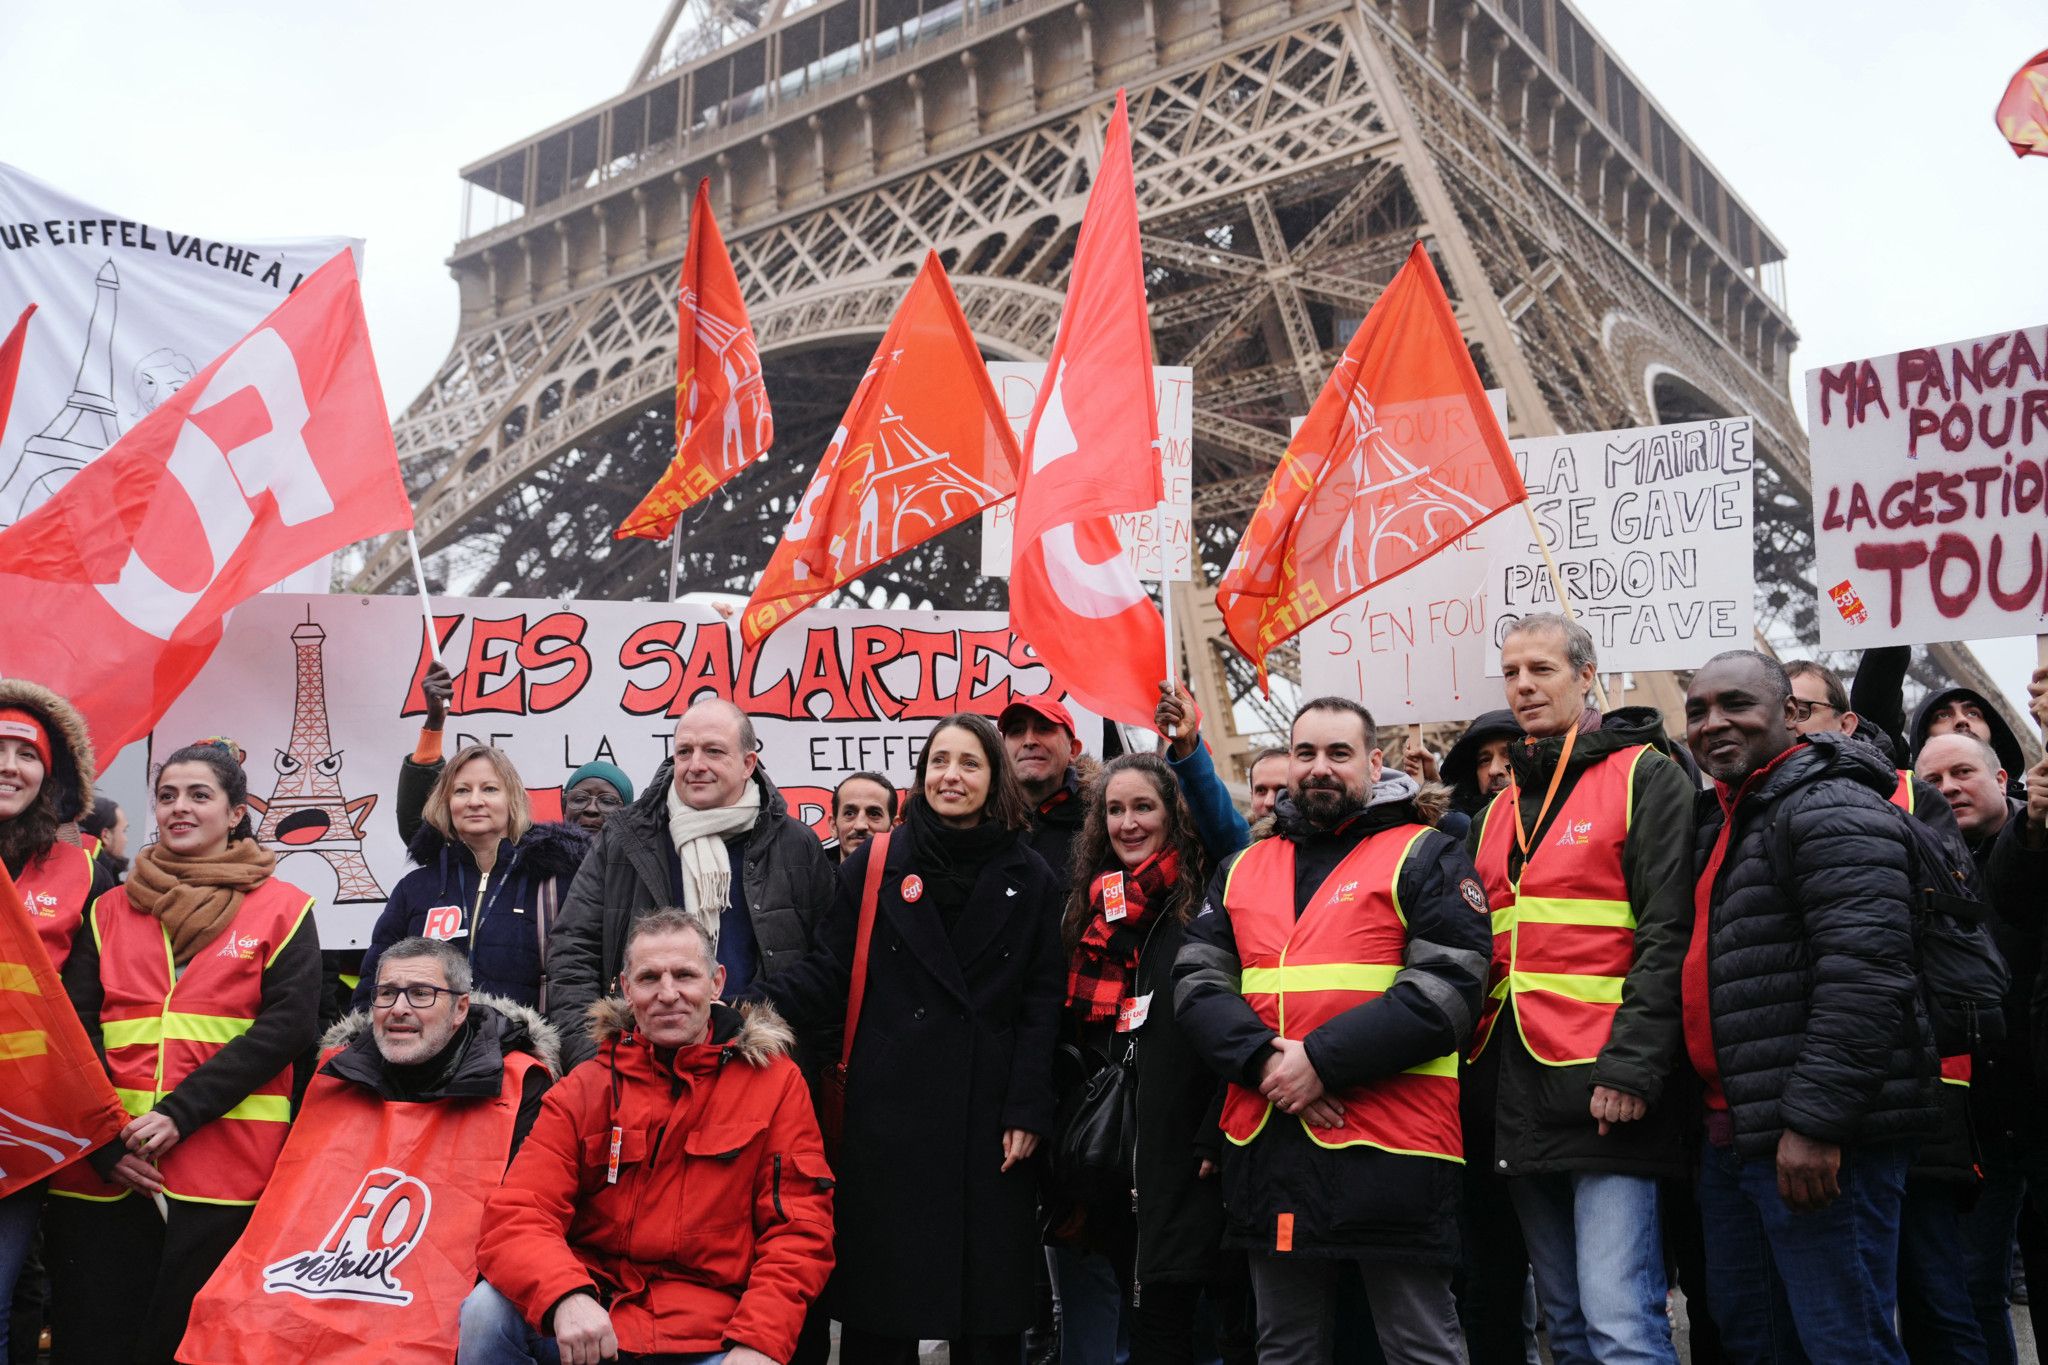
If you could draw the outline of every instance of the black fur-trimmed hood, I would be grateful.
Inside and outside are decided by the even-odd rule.
[[[535,823],[513,847],[514,865],[518,871],[539,881],[574,875],[589,847],[592,835],[579,826],[561,822]],[[431,866],[445,855],[468,858],[467,849],[458,842],[450,839],[430,824],[423,822],[407,847],[410,855],[419,866]]]
[[[96,776],[95,755],[86,721],[74,706],[53,690],[23,678],[0,679],[0,708],[21,708],[37,716],[52,737],[53,770],[46,779],[53,787],[60,824],[80,819],[91,807]]]
[[[795,1046],[795,1033],[769,1002],[762,1000],[731,1006],[719,1001],[712,1006],[711,1041],[723,1045],[741,1060],[756,1067],[765,1066],[778,1057],[790,1054]],[[634,1021],[629,1004],[619,996],[606,996],[592,1003],[587,1010],[587,1034],[599,1046],[614,1038],[632,1034]]]

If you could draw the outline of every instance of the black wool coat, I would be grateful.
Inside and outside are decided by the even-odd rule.
[[[1001,1173],[1003,1130],[1016,1127],[1049,1138],[1055,1106],[1051,1067],[1064,996],[1065,964],[1058,935],[1059,895],[1052,869],[1020,840],[984,865],[951,936],[929,896],[905,900],[904,879],[917,872],[908,833],[890,838],[873,931],[864,1003],[848,1068],[842,1149],[834,1165],[837,1268],[827,1299],[835,1318],[870,1333],[930,1339],[1020,1332],[1032,1322],[1038,1258],[1035,1169],[1027,1161]],[[840,864],[838,893],[810,955],[764,981],[764,990],[801,1034],[836,1034],[844,1020],[861,890],[874,844],[871,840]]]

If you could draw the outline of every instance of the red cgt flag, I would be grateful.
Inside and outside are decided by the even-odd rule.
[[[1019,452],[976,345],[938,256],[931,252],[902,302],[741,618],[743,644],[752,649],[785,620],[875,566],[1012,495]]]
[[[2035,55],[2015,73],[1999,103],[1996,116],[2000,131],[2018,156],[2036,155],[2048,157],[2048,50]]]
[[[614,533],[616,538],[667,539],[681,513],[714,491],[771,447],[774,427],[757,346],[734,268],[709,205],[708,180],[700,180],[694,199],[688,245],[679,288],[679,363],[676,399],[676,452],[671,464]]]
[[[8,602],[7,633],[0,641],[0,674],[37,680],[67,696],[87,717],[98,752],[111,753],[148,732],[206,661],[220,638],[222,616],[239,602],[340,547],[413,524],[367,334],[353,258],[344,250],[313,274],[257,328],[169,398],[29,516],[0,533],[0,599]]]
[[[1226,628],[1236,647],[1257,665],[1263,687],[1267,653],[1340,603],[1418,564],[1527,495],[1427,252],[1419,242],[1365,319],[1289,447],[1250,519],[1216,595]]]
[[[1119,91],[1099,170],[1084,213],[1057,335],[1027,433],[1016,511],[1010,596],[1012,625],[1069,693],[1099,715],[1150,728],[1166,666],[1163,622],[1124,554],[1112,517],[1151,510],[1163,499],[1155,392],[1128,118],[1123,91]]]
[[[11,407],[12,396],[16,384],[30,318],[37,306],[31,302],[24,310],[6,338],[0,342],[0,430],[4,430]]]
[[[116,1138],[128,1119],[66,995],[30,919],[19,911],[23,894],[0,865],[0,1199],[12,1194]]]

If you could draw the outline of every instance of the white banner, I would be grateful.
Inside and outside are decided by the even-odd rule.
[[[809,610],[772,635],[758,656],[743,655],[736,629],[710,608],[670,604],[443,598],[436,601],[444,659],[458,677],[446,752],[476,740],[506,749],[530,790],[537,818],[560,819],[560,784],[592,758],[616,762],[637,785],[648,781],[669,751],[675,718],[697,695],[727,695],[750,713],[761,743],[763,764],[800,819],[826,830],[831,788],[850,771],[873,770],[906,787],[934,721],[962,709],[996,716],[1015,696],[1041,695],[1053,682],[999,614]],[[152,736],[153,765],[178,746],[209,735],[227,735],[244,749],[259,837],[281,856],[279,874],[316,897],[323,948],[362,947],[392,886],[410,867],[396,830],[393,802],[401,761],[413,751],[425,705],[417,687],[428,663],[416,598],[268,595],[239,607],[209,664],[169,711]],[[1099,751],[1102,725],[1069,702],[1082,739]]]
[[[11,410],[0,433],[0,529],[13,524],[269,314],[300,281],[344,248],[355,248],[361,268],[361,241],[340,236],[257,242],[231,241],[180,232],[95,208],[6,164],[0,164],[0,336],[30,303],[36,303]]]
[[[1594,635],[1603,672],[1692,668],[1722,650],[1746,647],[1754,632],[1752,422],[1744,418],[1586,434],[1510,440],[1536,516],[1582,624]],[[1496,517],[1450,548],[1316,621],[1301,634],[1303,694],[1358,697],[1383,724],[1466,720],[1503,705],[1498,648],[1506,627],[1521,616],[1561,610],[1542,556],[1521,511]]]
[[[1809,370],[1806,376],[1821,646],[1832,650],[2048,633],[2048,536],[2042,528],[2048,505],[2048,327],[2036,327]]]
[[[1127,556],[1141,580],[1192,582],[1193,380],[1191,367],[1154,366],[1164,498],[1155,511],[1114,519]],[[987,369],[1021,448],[1046,367],[1041,363],[990,362]],[[1008,577],[1012,559],[1014,499],[1007,500],[982,513],[982,573],[989,577]]]

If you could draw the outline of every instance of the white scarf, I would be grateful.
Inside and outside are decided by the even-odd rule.
[[[716,917],[730,905],[731,865],[724,841],[725,836],[753,829],[761,810],[760,786],[749,777],[738,800],[730,806],[701,810],[686,806],[671,783],[667,792],[668,831],[681,863],[685,909],[715,925]]]

